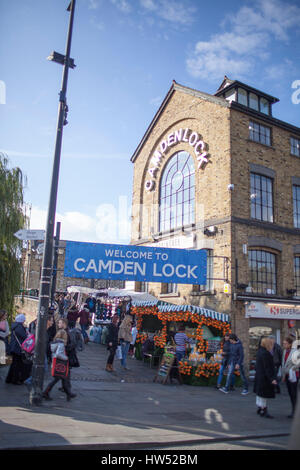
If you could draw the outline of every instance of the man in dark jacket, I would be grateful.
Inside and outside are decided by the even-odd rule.
[[[274,346],[271,352],[273,358],[275,370],[277,381],[277,383],[275,387],[275,391],[278,393],[280,393],[279,379],[278,376],[279,370],[282,364],[282,357],[283,353],[281,348],[279,344],[275,342],[274,342]],[[274,340],[275,341],[275,337]]]
[[[89,319],[90,315],[89,310],[85,304],[83,308],[83,309],[80,310],[79,315],[78,315],[80,319],[79,321],[82,333],[85,342],[86,344],[89,340],[87,332],[87,330],[89,326]]]
[[[69,308],[67,315],[67,317],[69,328],[75,328],[76,322],[79,317],[79,312],[75,304]]]
[[[118,315],[113,315],[111,323],[108,327],[107,344],[107,348],[109,351],[109,356],[107,361],[106,368],[105,370],[109,372],[113,372],[113,364],[114,358],[118,344],[118,329],[119,331],[118,325],[119,319]]]
[[[230,335],[231,334],[227,333],[224,336],[224,340],[222,350],[222,362],[217,382],[217,389],[221,388],[221,384],[224,372],[226,368],[229,364],[230,351],[231,347],[230,338],[229,339]],[[230,389],[233,390],[234,388],[235,375],[233,373],[232,375],[232,379],[230,385]]]
[[[229,393],[229,385],[232,379],[232,375],[234,374],[235,370],[239,371],[243,382],[243,386],[242,395],[248,395],[248,382],[245,375],[243,363],[244,359],[244,355],[243,346],[241,342],[238,337],[234,334],[230,334],[229,339],[231,344],[230,348],[229,361],[229,368],[225,387],[219,389],[224,393]]]

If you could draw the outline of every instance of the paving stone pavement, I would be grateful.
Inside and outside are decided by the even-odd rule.
[[[290,412],[289,398],[284,387],[275,400],[269,400],[270,413],[274,416],[273,420],[259,417],[256,413],[255,396],[252,391],[246,396],[241,395],[241,389],[226,395],[213,388],[182,385],[164,385],[152,382],[157,370],[139,360],[128,358],[129,371],[121,370],[120,361],[115,360],[115,372],[111,373],[104,371],[108,353],[104,345],[89,343],[79,355],[80,367],[71,371],[72,389],[78,396],[69,402],[56,384],[51,393],[53,400],[43,402],[42,406],[30,406],[29,401],[29,391],[25,385],[17,386],[4,383],[8,367],[0,367],[0,449],[121,449],[148,448],[154,446],[188,444],[198,442],[217,442],[240,438],[271,436],[287,436],[290,432],[292,422],[286,417]],[[45,384],[51,377],[45,376]]]

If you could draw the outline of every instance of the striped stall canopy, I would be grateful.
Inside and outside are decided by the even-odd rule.
[[[188,311],[192,313],[196,313],[200,315],[204,315],[206,317],[212,318],[224,322],[229,322],[230,318],[228,314],[221,313],[205,308],[192,305],[177,305],[159,301],[155,302],[145,302],[133,301],[132,304],[137,307],[148,307],[157,306],[160,312],[177,312],[181,311],[185,312]]]

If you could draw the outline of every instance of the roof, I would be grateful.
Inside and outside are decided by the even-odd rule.
[[[175,91],[180,91],[184,93],[192,95],[203,99],[209,101],[216,103],[224,107],[229,107],[230,105],[223,97],[219,97],[194,89],[178,84],[174,79],[170,88],[163,101],[151,122],[147,129],[138,146],[132,156],[130,161],[134,162],[136,159],[140,151],[151,132],[160,117],[162,113],[172,96]]]
[[[133,154],[130,160],[134,163],[141,150],[159,119],[175,91],[179,91],[225,107],[235,109],[253,116],[268,122],[272,125],[273,124],[298,135],[300,131],[299,128],[288,123],[275,118],[273,116],[265,115],[242,105],[234,101],[230,102],[225,99],[222,95],[224,93],[224,89],[228,90],[237,86],[240,86],[249,91],[257,94],[265,98],[273,103],[279,102],[279,99],[249,86],[237,80],[231,80],[225,74],[223,81],[215,94],[210,94],[178,84],[174,79],[170,88],[156,113],[141,140]]]

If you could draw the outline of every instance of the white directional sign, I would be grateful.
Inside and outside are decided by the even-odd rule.
[[[45,236],[45,230],[34,230],[20,229],[13,235],[16,236],[18,239],[23,240],[44,240]]]

